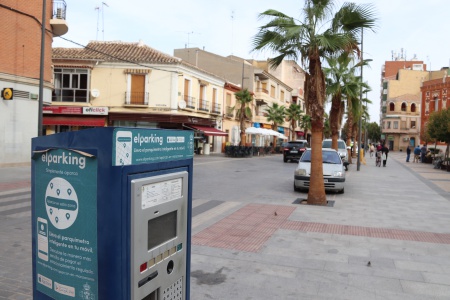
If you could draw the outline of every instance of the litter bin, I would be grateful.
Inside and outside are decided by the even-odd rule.
[[[203,150],[204,155],[209,155],[210,153],[210,145],[209,143],[205,143],[204,146],[204,152]]]

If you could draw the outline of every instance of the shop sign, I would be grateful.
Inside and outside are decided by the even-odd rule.
[[[44,106],[43,109],[43,113],[46,114],[64,114],[68,115],[72,114],[77,115],[108,115],[108,107],[92,107],[70,106]]]

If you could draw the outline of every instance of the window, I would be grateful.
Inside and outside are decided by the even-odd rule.
[[[394,121],[393,124],[393,129],[398,129],[398,121]]]
[[[199,110],[205,111],[209,111],[209,107],[208,109],[209,104],[207,100],[206,99],[206,85],[202,85],[201,83],[200,87],[199,96]]]
[[[218,114],[220,113],[220,104],[218,103],[217,94],[217,90],[218,89],[214,88],[212,90],[212,112]]]
[[[416,112],[416,106],[413,102],[413,104],[411,104],[411,112]]]
[[[275,86],[273,85],[271,85],[270,94],[271,97],[274,98],[275,98]]]
[[[266,93],[267,94],[268,94],[267,85],[267,83],[266,82],[262,82],[261,84],[262,88],[262,92]]]
[[[395,105],[392,101],[389,105],[389,111],[395,111]]]
[[[195,105],[194,100],[191,96],[190,94],[191,92],[191,81],[188,79],[184,79],[184,92],[183,99],[186,103],[186,107],[191,109],[195,109]]]
[[[388,120],[386,128],[389,129],[391,128],[391,122],[389,121]]]
[[[280,91],[280,101],[284,102],[285,100],[285,92],[284,91]]]
[[[439,101],[438,97],[434,97],[435,105],[434,111],[436,111],[434,112],[438,111],[438,105]]]
[[[416,128],[416,121],[411,121],[411,128],[414,128],[412,129]]]
[[[403,102],[401,106],[401,111],[402,111],[406,112],[407,108],[407,106],[405,102]]]
[[[89,102],[89,69],[63,68],[54,68],[54,84],[55,88],[52,97],[52,101],[71,102]]]

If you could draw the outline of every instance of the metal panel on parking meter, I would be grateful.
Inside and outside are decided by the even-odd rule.
[[[35,158],[35,171],[34,175],[35,187],[35,219],[37,231],[37,260],[36,264],[37,280],[37,290],[53,298],[60,299],[96,299],[98,282],[97,273],[97,232],[96,228],[97,202],[96,196],[97,182],[97,161],[95,157],[79,152],[62,149],[52,149],[38,154]]]

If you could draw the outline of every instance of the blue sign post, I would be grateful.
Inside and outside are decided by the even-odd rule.
[[[148,299],[158,299],[165,289],[175,288],[181,292],[173,299],[189,299],[190,241],[192,198],[192,161],[194,148],[192,131],[138,129],[134,128],[117,128],[107,127],[34,138],[32,144],[32,218],[33,262],[33,299]]]

